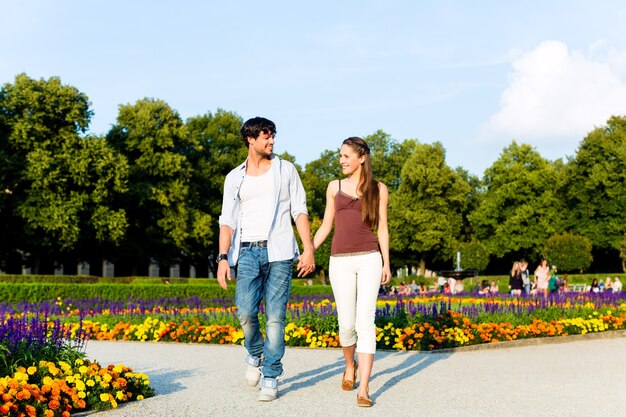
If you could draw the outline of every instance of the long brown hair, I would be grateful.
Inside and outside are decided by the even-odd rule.
[[[359,157],[365,157],[361,167],[361,173],[357,193],[362,196],[362,221],[373,229],[378,225],[379,215],[379,191],[378,182],[373,179],[373,173],[370,155],[370,149],[366,142],[361,137],[351,137],[344,140],[343,144],[351,147]]]

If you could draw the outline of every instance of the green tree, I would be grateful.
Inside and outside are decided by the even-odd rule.
[[[390,193],[392,193],[400,187],[402,169],[406,160],[406,156],[413,148],[417,143],[413,140],[407,140],[399,143],[390,137],[391,136],[380,129],[374,133],[363,138],[369,145],[374,175],[377,180],[382,182],[388,186]]]
[[[565,199],[567,206],[569,229],[574,233],[585,236],[590,239],[595,249],[601,252],[610,252],[617,259],[621,241],[626,230],[626,163],[626,117],[614,117],[609,118],[606,126],[594,129],[581,142],[574,157],[566,165]]]
[[[549,238],[546,243],[543,253],[544,257],[557,266],[560,271],[569,272],[582,272],[587,269],[591,265],[593,258],[591,253],[592,245],[588,238],[570,233],[557,234]]]
[[[462,242],[457,244],[456,248],[461,254],[461,268],[465,270],[476,270],[480,272],[484,271],[487,267],[489,262],[489,254],[484,245],[477,241],[473,241],[471,242]]]
[[[450,168],[445,161],[445,151],[441,143],[437,142],[431,145],[417,143],[402,169],[402,180],[397,192],[390,196],[389,209],[389,218],[391,245],[397,259],[418,260],[420,265],[420,273],[423,273],[427,260],[447,260],[460,235],[463,219],[463,213],[467,204],[467,197],[471,190],[469,185],[458,172]]]
[[[219,217],[221,213],[224,180],[228,172],[244,161],[247,156],[247,150],[239,133],[242,123],[242,119],[234,113],[219,109],[214,114],[210,113],[190,118],[185,122],[191,140],[199,145],[188,155],[192,167],[190,185],[190,200],[195,208],[209,216],[211,234],[205,234],[206,241],[197,241],[190,243],[190,255],[193,259],[194,264],[205,272],[209,266],[215,274],[215,266],[213,259],[218,251],[218,243]]]
[[[106,136],[110,144],[128,159],[129,165],[129,190],[122,198],[121,205],[126,208],[129,226],[122,249],[114,261],[125,274],[146,273],[150,258],[155,258],[160,264],[168,264],[178,261],[191,251],[190,239],[208,245],[212,234],[210,215],[194,207],[190,202],[190,181],[192,174],[192,166],[188,157],[199,149],[196,138],[191,138],[179,115],[163,101],[154,99],[142,99],[131,105],[120,105],[117,122]]]
[[[626,273],[626,233],[625,231],[623,238],[620,242],[619,253],[620,253],[620,257],[622,264],[622,268]]]
[[[543,158],[529,145],[518,145],[514,140],[511,145],[504,149],[499,159],[485,171],[479,205],[468,217],[479,240],[483,243],[490,253],[498,257],[527,258],[532,259],[538,257],[548,238],[561,229],[563,220],[563,208],[557,193],[559,174],[555,166]]]
[[[326,192],[328,183],[332,180],[341,178],[341,171],[339,163],[339,155],[338,150],[327,150],[322,153],[319,158],[306,164],[302,179],[303,184],[307,197],[307,204],[309,208],[311,218],[316,217],[323,219],[326,203]]]
[[[13,84],[5,84],[0,91],[0,157],[3,163],[0,172],[3,194],[0,210],[3,236],[13,236],[4,242],[2,251],[6,254],[18,252],[30,254],[31,262],[35,272],[48,272],[52,262],[82,246],[81,242],[90,241],[103,244],[119,242],[125,231],[126,223],[124,210],[111,206],[113,195],[125,191],[127,168],[125,161],[108,148],[103,138],[83,137],[92,115],[87,97],[75,88],[62,84],[59,78],[34,80],[20,73]]]

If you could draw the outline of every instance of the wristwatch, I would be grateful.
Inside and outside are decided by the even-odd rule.
[[[216,257],[216,262],[218,263],[223,260],[228,260],[228,255],[224,253],[220,254]]]

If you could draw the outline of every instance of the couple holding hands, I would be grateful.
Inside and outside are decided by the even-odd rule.
[[[329,274],[338,313],[339,332],[345,363],[341,386],[343,390],[352,391],[359,376],[357,406],[372,407],[368,391],[376,344],[375,312],[379,286],[388,283],[391,277],[389,261],[389,236],[387,222],[388,189],[384,184],[374,180],[369,147],[363,139],[354,136],[344,140],[340,149],[340,164],[344,178],[330,181],[327,188],[324,219],[315,236],[311,238],[305,191],[294,165],[273,153],[276,131],[276,125],[268,119],[256,117],[245,122],[240,132],[248,153],[247,160],[231,171],[225,179],[222,211],[219,220],[220,227],[217,278],[220,285],[226,290],[226,280],[231,280],[231,267],[237,266],[235,298],[239,320],[245,336],[246,362],[246,383],[254,388],[260,383],[259,401],[271,401],[277,398],[278,382],[284,373],[282,359],[285,349],[284,333],[287,303],[291,286],[293,260],[297,257],[298,276],[307,275],[315,270],[314,252],[334,229],[329,267]],[[264,299],[266,320],[264,341],[259,322],[259,306]],[[291,221],[292,217],[304,249],[300,256]]]

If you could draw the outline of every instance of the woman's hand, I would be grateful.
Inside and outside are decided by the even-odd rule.
[[[388,265],[384,265],[382,269],[381,280],[381,284],[387,284],[390,282],[391,278],[391,273],[390,268]]]

